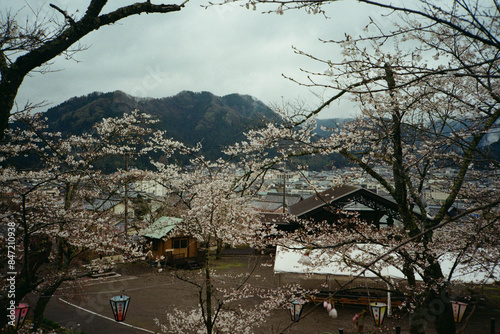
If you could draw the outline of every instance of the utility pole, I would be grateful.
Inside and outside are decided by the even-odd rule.
[[[285,214],[287,210],[286,209],[286,180],[289,173],[288,174],[285,167],[283,170],[282,179],[283,177],[283,194],[282,205],[283,209],[282,209],[284,214]]]
[[[286,172],[284,172],[283,175],[283,205],[282,203],[283,211],[284,215],[286,212]]]
[[[125,222],[124,226],[125,238],[126,241],[128,238],[128,174],[127,176],[124,183],[125,191],[125,195],[124,210]],[[129,154],[127,153],[125,157],[125,170],[127,174],[128,172],[129,158]]]

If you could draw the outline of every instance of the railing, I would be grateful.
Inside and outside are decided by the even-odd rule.
[[[368,306],[372,302],[381,302],[386,303],[388,299],[378,296],[369,297],[364,295],[334,295],[332,296],[328,293],[319,293],[317,294],[309,296],[309,300],[314,303],[322,303],[327,300],[332,302],[338,305],[359,305]],[[396,307],[402,306],[404,299],[405,298],[393,296],[391,298],[391,306]]]

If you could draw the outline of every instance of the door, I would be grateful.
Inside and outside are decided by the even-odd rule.
[[[172,241],[172,248],[174,249],[173,254],[174,254],[174,258],[188,258],[189,256],[189,239],[186,237],[183,237],[179,238],[173,238]]]

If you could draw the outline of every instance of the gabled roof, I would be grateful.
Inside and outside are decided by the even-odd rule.
[[[341,209],[352,202],[356,202],[377,211],[384,211],[387,215],[397,219],[399,219],[399,214],[396,202],[386,196],[382,196],[360,187],[345,185],[343,186],[329,189],[325,191],[312,196],[296,204],[289,207],[289,212],[294,215],[299,217],[310,214],[312,212],[325,206],[331,206],[335,208]]]
[[[254,200],[249,203],[249,206],[253,208],[255,210],[261,212],[275,212],[282,208],[282,203],[278,203]]]
[[[143,231],[142,236],[154,239],[160,239],[167,235],[177,224],[183,221],[181,218],[169,217],[163,216],[158,219],[145,230]]]
[[[289,207],[290,213],[294,215],[299,216],[330,203],[335,200],[339,198],[347,195],[357,190],[362,188],[355,187],[353,186],[346,185],[339,187],[335,188],[331,188],[327,190],[317,194],[309,197]]]

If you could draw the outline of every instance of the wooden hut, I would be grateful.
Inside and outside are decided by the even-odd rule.
[[[152,254],[155,259],[160,259],[164,258],[166,261],[171,263],[181,259],[194,258],[198,256],[199,247],[196,239],[189,235],[181,234],[175,234],[172,232],[175,228],[177,224],[181,223],[183,219],[172,217],[165,217],[165,216],[158,219],[145,230],[142,234],[148,241],[151,245],[151,250]]]

